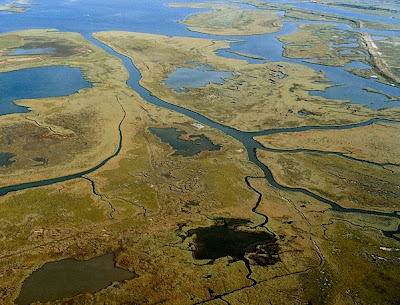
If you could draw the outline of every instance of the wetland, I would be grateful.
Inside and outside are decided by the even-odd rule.
[[[394,304],[399,299],[398,252],[399,244],[399,197],[398,102],[399,90],[392,73],[397,73],[391,56],[396,40],[388,38],[378,53],[358,34],[363,25],[378,27],[387,22],[386,8],[376,12],[365,7],[307,4],[302,3],[254,2],[250,5],[197,3],[164,4],[157,0],[132,6],[123,1],[112,3],[70,3],[66,5],[45,0],[16,14],[5,14],[0,22],[9,33],[0,36],[1,75],[27,70],[63,67],[76,71],[91,86],[62,95],[25,96],[16,103],[24,108],[0,115],[0,141],[4,148],[0,154],[0,301],[5,304],[38,302],[54,304],[144,303],[189,304],[283,304],[296,303],[331,304],[337,303]],[[29,77],[23,76],[18,88],[23,88]],[[36,27],[60,29],[19,31]],[[314,34],[327,38],[323,41],[310,39]]]
[[[208,259],[213,260],[224,257],[229,256],[237,260],[244,260],[247,264],[250,260],[254,264],[263,266],[275,264],[279,260],[278,253],[278,246],[273,235],[266,232],[260,232],[242,231],[228,226],[230,222],[225,220],[225,225],[202,228],[199,228],[188,231],[188,237],[195,235],[194,242],[196,248],[193,254],[195,259],[201,260]]]

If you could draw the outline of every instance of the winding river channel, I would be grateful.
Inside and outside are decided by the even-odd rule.
[[[400,219],[400,216],[397,212],[389,213],[359,209],[355,209],[345,208],[330,200],[322,197],[307,190],[302,188],[292,188],[281,185],[275,180],[272,173],[268,167],[257,158],[256,149],[268,149],[253,138],[258,136],[292,132],[297,132],[311,130],[327,130],[338,129],[342,130],[365,126],[367,126],[375,122],[388,122],[388,120],[378,119],[373,119],[362,123],[343,126],[332,126],[326,127],[310,126],[306,126],[294,128],[274,129],[257,132],[245,132],[221,124],[213,121],[206,117],[200,114],[182,107],[168,103],[154,96],[145,88],[140,85],[141,74],[130,59],[107,46],[97,42],[97,44],[101,46],[109,53],[120,58],[130,73],[130,77],[127,83],[130,87],[140,94],[143,99],[152,104],[161,107],[166,108],[185,115],[199,122],[212,128],[217,129],[225,134],[234,138],[242,143],[246,148],[249,160],[259,167],[263,171],[268,182],[277,189],[302,193],[309,196],[330,206],[332,210],[342,213],[358,213],[379,216],[394,217]],[[392,236],[400,232],[400,226],[397,231],[388,233],[382,232],[388,236]],[[299,149],[298,152],[308,151],[307,150]],[[360,160],[360,162],[368,162],[366,161]]]
[[[346,82],[344,86],[335,87],[334,95],[345,92],[346,86],[352,86],[351,96],[345,96],[353,102],[360,102],[355,98],[362,90],[368,107],[375,109],[382,108],[381,103],[391,107],[400,106],[399,102],[385,102],[385,95],[363,91],[364,86],[393,95],[400,96],[400,89],[379,83],[371,79],[364,79],[347,72],[340,67],[330,67],[306,63],[300,59],[289,59],[282,56],[282,44],[275,37],[297,31],[295,22],[285,22],[284,27],[279,33],[241,37],[228,37],[207,35],[188,31],[184,25],[176,23],[191,14],[199,12],[199,10],[180,8],[169,8],[161,1],[134,1],[130,7],[125,1],[119,0],[112,4],[98,3],[101,1],[77,1],[57,2],[46,0],[39,3],[22,14],[4,14],[0,16],[0,27],[2,32],[35,28],[56,28],[62,31],[72,31],[81,33],[84,37],[110,54],[121,59],[130,75],[127,84],[149,103],[183,114],[211,128],[217,129],[227,135],[241,142],[247,150],[249,160],[262,170],[268,183],[279,190],[301,193],[326,204],[333,210],[340,213],[356,213],[395,218],[400,219],[398,212],[388,213],[369,210],[345,208],[334,202],[302,188],[292,188],[281,185],[275,179],[269,168],[257,158],[256,149],[269,150],[254,139],[255,136],[320,129],[326,130],[339,129],[349,129],[369,125],[373,123],[387,120],[375,119],[363,123],[344,126],[332,126],[328,127],[308,126],[293,128],[268,130],[257,132],[245,132],[228,127],[213,121],[198,113],[166,102],[154,96],[145,88],[140,85],[141,74],[130,59],[91,37],[93,32],[108,30],[119,30],[143,32],[162,34],[170,36],[177,35],[218,39],[239,39],[243,41],[232,44],[232,51],[255,54],[264,57],[269,61],[287,61],[306,65],[318,71],[322,70],[333,83]],[[11,192],[48,185],[82,177],[100,168],[120,152],[123,136],[121,129],[125,116],[122,116],[119,126],[119,133],[120,139],[118,148],[111,156],[92,168],[75,174],[46,180],[8,186],[0,188],[0,196]],[[383,233],[387,236],[399,239],[394,235],[400,233],[400,226],[397,230]],[[239,56],[228,52],[220,51],[220,56],[235,57]],[[383,166],[388,164],[380,164],[352,158],[359,162],[373,163],[377,166]],[[351,158],[339,153],[314,151],[315,152],[336,154],[342,157]],[[264,224],[268,221],[266,216],[256,212],[260,199],[253,211],[266,218]],[[299,149],[291,152],[306,152],[310,150]],[[324,95],[328,93],[319,92],[314,94]],[[253,189],[248,181],[249,176],[245,181]],[[338,26],[348,29],[347,25]],[[251,63],[255,59],[246,59]]]

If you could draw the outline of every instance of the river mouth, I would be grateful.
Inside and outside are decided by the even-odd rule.
[[[132,279],[138,277],[136,273],[120,268],[115,266],[115,253],[111,253],[84,261],[73,259],[66,259],[54,262],[46,263],[42,267],[35,271],[24,281],[19,295],[15,302],[18,305],[27,305],[34,302],[47,302],[74,296],[83,292],[94,293],[109,286],[113,282],[118,282]]]
[[[215,151],[220,149],[221,145],[215,145],[205,136],[203,134],[199,135],[189,135],[188,140],[181,138],[187,134],[185,131],[178,130],[175,128],[148,128],[152,133],[157,136],[164,142],[169,144],[175,151],[172,156],[179,156],[187,157],[192,156],[199,153],[203,151]]]
[[[235,260],[241,260],[256,265],[262,266],[273,265],[279,261],[278,253],[279,249],[276,239],[272,234],[248,229],[239,229],[240,224],[236,226],[229,222],[225,222],[223,225],[219,225],[208,227],[193,229],[188,231],[188,236],[194,236],[194,243],[196,248],[193,254],[193,258],[200,260],[206,259],[215,260],[219,258],[230,256]]]

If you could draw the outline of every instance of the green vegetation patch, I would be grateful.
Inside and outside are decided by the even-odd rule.
[[[400,174],[393,173],[379,166],[366,163],[349,160],[338,156],[312,153],[285,153],[281,154],[258,151],[263,160],[268,160],[268,164],[276,177],[284,184],[293,187],[302,187],[335,201],[347,207],[352,207],[374,209],[392,212],[394,210],[398,209],[399,205],[398,199],[400,196],[400,192],[397,185],[400,177]]]
[[[71,232],[78,228],[80,228],[104,221],[107,216],[103,208],[96,205],[94,199],[90,194],[72,195],[56,190],[52,190],[41,188],[30,190],[14,195],[0,204],[0,245],[3,250],[15,250],[29,245],[35,243],[39,240],[60,234],[66,231]]]
[[[101,188],[101,192],[105,192],[112,198],[122,198],[129,201],[134,202],[149,209],[156,210],[158,206],[157,194],[156,190],[147,179],[146,177],[151,168],[149,161],[149,154],[147,148],[147,143],[142,135],[136,135],[133,140],[134,144],[136,148],[128,152],[127,157],[120,160],[118,168],[101,172],[98,176],[106,178],[106,181]]]
[[[204,179],[205,183],[205,188],[212,191],[215,199],[225,206],[232,206],[238,204],[243,204],[245,200],[251,199],[255,194],[249,190],[245,183],[243,173],[234,163],[228,162],[217,159],[211,162],[208,160],[203,160],[201,167],[205,169],[206,175]]]
[[[77,225],[85,224],[87,221],[94,222],[99,222],[104,220],[103,209],[94,205],[94,200],[89,193],[81,196],[74,196],[60,192],[53,192],[45,189],[37,188],[13,196],[0,205],[0,211],[1,219],[14,224],[22,224],[27,221],[31,216],[40,219],[40,224],[47,226],[57,226],[63,223],[69,223]]]
[[[388,251],[384,251],[380,249],[381,243],[374,236],[371,231],[367,231],[338,222],[335,227],[330,240],[326,242],[324,248],[329,249],[328,253],[328,257],[331,262],[331,267],[338,272],[334,280],[336,284],[335,287],[336,294],[342,294],[344,298],[348,300],[348,303],[373,304],[396,304],[400,297],[400,267],[396,253]]]

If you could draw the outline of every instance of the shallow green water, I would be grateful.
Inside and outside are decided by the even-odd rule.
[[[14,303],[20,305],[25,305],[36,301],[45,302],[74,296],[82,292],[88,292],[93,293],[108,286],[113,282],[132,279],[138,276],[134,273],[117,267],[115,267],[114,254],[111,253],[84,261],[72,259],[66,259],[54,262],[46,263],[39,269],[33,272],[24,282],[19,296]]]

